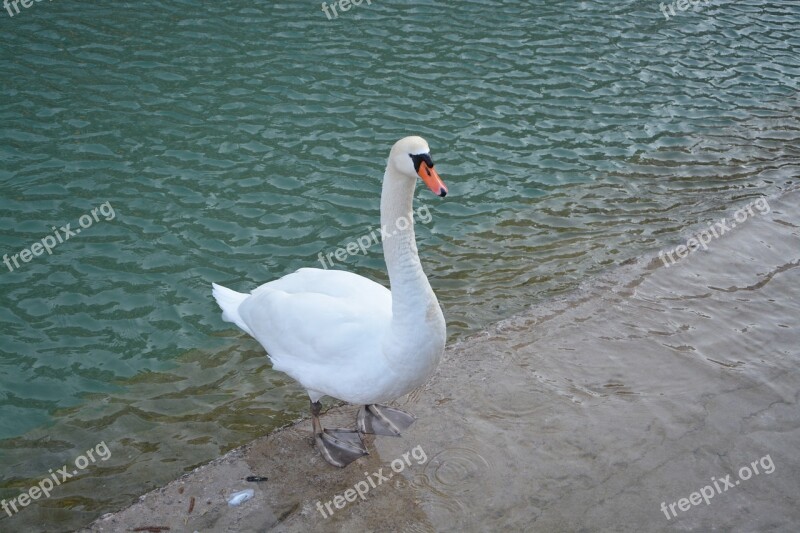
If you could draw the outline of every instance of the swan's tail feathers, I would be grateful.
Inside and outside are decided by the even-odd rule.
[[[239,314],[238,309],[241,303],[249,297],[249,295],[240,293],[219,285],[212,283],[213,288],[212,293],[222,311],[222,319],[228,322],[233,322],[244,331],[252,336],[253,334],[249,327],[244,322]]]

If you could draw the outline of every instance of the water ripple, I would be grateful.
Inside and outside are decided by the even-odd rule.
[[[675,245],[688,227],[718,219],[731,205],[792,186],[800,170],[799,5],[751,0],[713,4],[666,21],[655,3],[628,0],[611,4],[560,1],[470,0],[451,5],[385,2],[359,7],[329,22],[316,4],[196,3],[180,0],[113,4],[37,3],[17,16],[0,20],[8,38],[1,52],[3,98],[0,104],[1,253],[14,254],[108,200],[118,214],[14,271],[1,273],[0,422],[6,480],[35,476],[69,457],[51,442],[93,446],[100,435],[110,444],[129,484],[98,473],[75,482],[54,501],[62,524],[79,524],[231,446],[286,422],[306,408],[302,390],[271,370],[258,347],[221,322],[207,287],[212,280],[244,290],[303,266],[316,265],[318,252],[330,252],[375,228],[383,164],[390,144],[410,132],[427,136],[451,195],[443,202],[420,189],[415,202],[429,206],[434,221],[417,225],[422,260],[444,307],[452,340],[578,286],[582,281],[650,250]],[[340,267],[386,282],[379,246],[349,259]],[[498,421],[527,409],[497,394],[486,399]],[[625,392],[624,385],[598,383],[577,394]],[[32,528],[41,510],[31,506],[19,518]],[[112,496],[96,496],[99,483],[113,484]]]

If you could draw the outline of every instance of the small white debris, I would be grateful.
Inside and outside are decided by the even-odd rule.
[[[233,507],[238,506],[254,497],[254,489],[248,489],[232,494],[228,501],[228,505]]]

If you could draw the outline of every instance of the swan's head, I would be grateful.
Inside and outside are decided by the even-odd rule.
[[[446,186],[434,168],[434,163],[431,157],[429,146],[423,138],[416,136],[409,136],[398,141],[392,148],[389,159],[389,163],[397,173],[408,178],[413,179],[420,177],[433,193],[441,197],[445,197],[448,191]]]

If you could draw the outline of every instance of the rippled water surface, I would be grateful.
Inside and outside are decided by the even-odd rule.
[[[113,459],[92,466],[41,504],[25,509],[13,520],[54,531],[78,526],[234,446],[303,415],[306,394],[288,378],[272,371],[258,344],[222,321],[209,293],[213,281],[242,291],[306,265],[376,227],[382,170],[392,142],[410,133],[426,138],[451,193],[444,201],[419,188],[416,204],[428,206],[434,220],[416,226],[422,261],[444,308],[452,341],[571,289],[589,278],[648,252],[679,243],[688,228],[710,221],[762,195],[772,196],[796,183],[800,161],[800,4],[789,1],[722,1],[665,19],[656,2],[488,1],[421,3],[381,0],[354,8],[329,21],[316,2],[63,2],[39,2],[11,17],[0,11],[2,90],[0,105],[0,254],[14,255],[67,224],[76,229],[82,216],[105,203],[112,208],[73,238],[13,269],[0,264],[0,496],[10,498],[101,440],[108,444]],[[382,254],[378,246],[338,266],[386,283]]]

